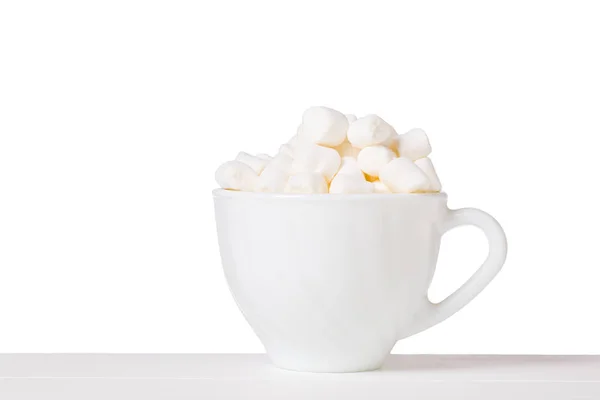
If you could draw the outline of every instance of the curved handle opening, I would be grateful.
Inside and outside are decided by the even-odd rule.
[[[470,208],[455,210],[450,210],[442,228],[442,234],[460,226],[470,225],[480,228],[486,236],[489,249],[487,258],[477,270],[462,286],[440,303],[432,303],[427,299],[422,309],[418,314],[414,325],[409,331],[402,333],[400,339],[413,335],[429,328],[443,321],[457,312],[477,296],[496,276],[504,264],[507,252],[507,241],[504,231],[497,221],[490,215],[481,210]]]

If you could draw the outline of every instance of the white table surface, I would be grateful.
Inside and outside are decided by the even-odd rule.
[[[264,355],[213,354],[0,354],[0,400],[25,399],[221,399],[465,399],[509,400],[526,399],[600,399],[600,356],[463,356],[441,355],[395,355],[390,357],[382,370],[362,373],[344,374],[318,374],[284,371],[271,366]]]

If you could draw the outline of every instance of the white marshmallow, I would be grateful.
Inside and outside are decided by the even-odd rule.
[[[391,161],[381,169],[379,177],[381,182],[386,186],[394,193],[403,193],[426,192],[430,189],[430,183],[427,175],[408,158],[400,157]]]
[[[375,193],[383,194],[384,193],[392,193],[390,189],[386,186],[380,181],[379,180],[372,182],[372,183],[374,190]]]
[[[292,146],[291,146],[288,144],[282,144],[279,149],[278,154],[284,154],[288,156],[293,157],[294,152]]]
[[[347,118],[348,123],[351,123],[357,120],[357,119],[356,115],[352,114],[345,114],[346,120]]]
[[[338,172],[331,182],[329,189],[329,193],[372,193],[374,190],[373,185],[369,182],[367,182],[363,173],[360,169],[356,160],[351,157],[343,157],[342,159],[340,168]]]
[[[338,152],[334,149],[313,144],[303,144],[298,147],[294,153],[294,160],[292,164],[292,173],[311,172],[318,173],[325,177],[326,181],[329,183],[340,167],[341,159]]]
[[[260,153],[255,156],[257,157],[267,161],[271,161],[273,157],[267,154],[263,153]]]
[[[438,177],[432,162],[428,157],[426,157],[417,160],[414,162],[416,166],[420,168],[427,176],[430,182],[430,191],[435,192],[441,192],[441,183]]]
[[[252,168],[246,164],[236,160],[237,161],[229,161],[221,165],[215,172],[215,179],[221,188],[226,189],[244,191],[253,191],[256,186],[258,180],[258,176]]]
[[[357,157],[359,152],[361,150],[355,147],[353,147],[347,140],[334,148],[337,150],[341,157],[347,157],[347,156],[355,158]]]
[[[287,144],[292,150],[296,148],[303,140],[301,138],[301,134],[298,134],[298,133],[292,137],[288,142]],[[301,128],[301,127],[302,126],[298,127]]]
[[[394,152],[397,157],[399,156],[399,139],[400,135],[396,134],[390,137],[387,141],[382,144],[383,145],[387,147]]]
[[[358,155],[357,159],[358,165],[363,172],[374,177],[378,177],[381,169],[393,159],[396,158],[396,154],[388,148],[382,145],[376,145],[363,148]]]
[[[273,157],[269,164],[265,168],[265,170],[271,168],[276,168],[286,172],[290,172],[293,161],[293,157],[286,153],[280,153]]]
[[[260,175],[263,170],[269,161],[259,157],[251,155],[245,152],[240,152],[235,159],[236,160],[241,162],[249,166],[254,170],[257,175]]]
[[[258,179],[255,189],[256,191],[261,192],[283,193],[290,174],[291,166],[293,161],[291,157],[283,153],[281,153],[272,158],[272,159],[263,170]]]
[[[386,143],[396,133],[392,126],[378,116],[372,114],[358,119],[350,124],[347,134],[348,141],[355,147],[360,148]]]
[[[260,192],[283,193],[289,177],[289,173],[286,171],[278,168],[278,167],[274,165],[272,166],[267,166],[263,171],[259,177],[257,183],[255,187],[255,191]]]
[[[303,116],[303,120],[300,131],[301,137],[309,142],[325,146],[334,147],[340,144],[345,140],[348,127],[348,121],[342,113],[332,109],[324,107],[311,107],[304,112]]]
[[[402,135],[399,136],[399,153],[401,157],[409,158],[414,161],[421,158],[427,157],[431,152],[431,146],[428,138],[425,132],[419,128],[415,128]]]
[[[307,194],[316,193],[328,193],[328,188],[327,183],[322,175],[318,173],[306,172],[302,172],[290,176],[285,187],[285,193],[303,193]]]
[[[300,133],[295,134],[287,143],[280,146],[279,152],[284,153],[293,157],[293,155],[296,149],[301,146],[308,143],[306,139],[304,139]],[[297,128],[301,131],[302,124]]]
[[[342,157],[341,164],[336,176],[340,174],[357,176],[364,179],[363,173],[359,167],[357,162],[355,158],[349,157]]]
[[[347,174],[340,174],[338,173],[332,181],[329,188],[329,193],[335,194],[348,193],[373,193],[374,190],[372,182],[367,182],[363,176]]]

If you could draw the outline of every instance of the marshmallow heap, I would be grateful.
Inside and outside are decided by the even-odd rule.
[[[241,151],[235,160],[226,162],[217,169],[215,176],[220,187],[231,190],[276,193],[292,193],[313,194],[322,193],[341,194],[364,193],[382,194],[389,193],[432,193],[441,191],[441,184],[429,156],[431,149],[428,137],[422,129],[413,129],[401,135],[397,134],[394,128],[379,116],[370,114],[360,118],[350,114],[344,114],[326,107],[312,107],[305,111],[296,133],[288,142],[280,147],[278,154],[272,157],[265,154],[252,155]]]

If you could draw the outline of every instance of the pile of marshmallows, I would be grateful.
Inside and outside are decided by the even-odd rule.
[[[327,107],[312,107],[305,111],[296,135],[286,144],[281,146],[278,154],[273,157],[265,154],[251,155],[241,151],[234,161],[225,162],[216,170],[216,179],[221,188],[241,191],[314,194],[321,193],[417,193],[440,192],[441,185],[431,161],[428,157],[432,149],[424,130],[414,129],[399,136],[392,126],[377,115],[368,115],[358,119],[353,115],[346,115]]]

